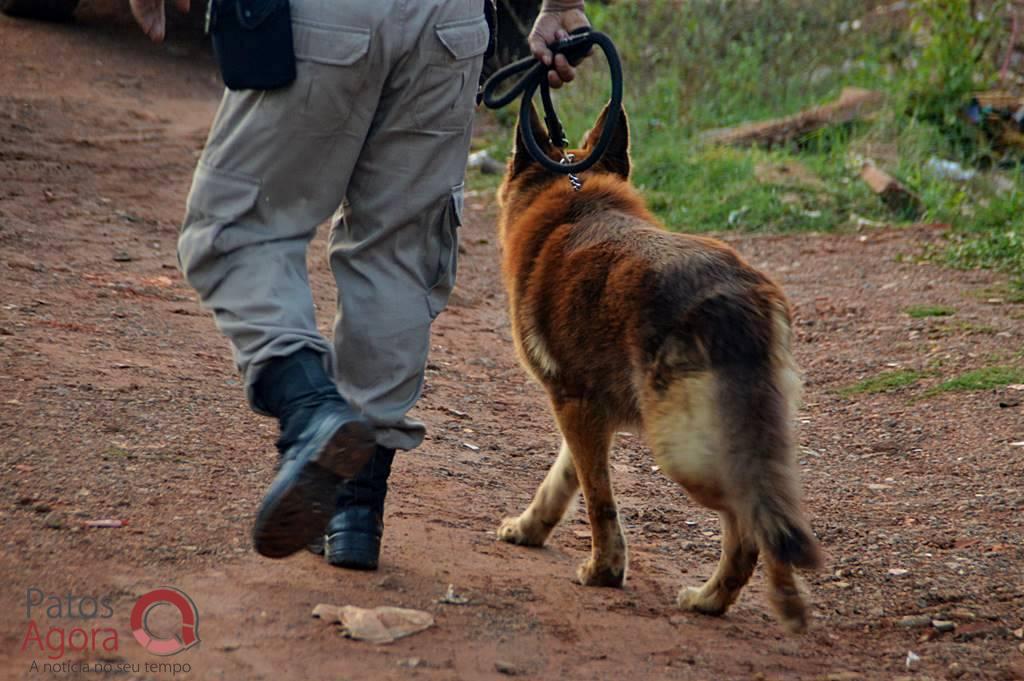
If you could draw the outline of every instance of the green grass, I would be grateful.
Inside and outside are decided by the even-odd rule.
[[[934,73],[957,73],[955,100],[965,86],[960,41],[992,32],[952,21],[944,41],[923,41],[910,30],[884,29],[851,31],[840,28],[868,12],[865,0],[787,0],[769,3],[725,2],[714,0],[626,2],[620,1],[587,6],[593,24],[613,37],[624,62],[626,108],[630,117],[634,181],[669,228],[688,231],[831,231],[851,228],[860,218],[897,225],[906,220],[890,212],[857,176],[862,158],[872,158],[920,195],[926,210],[919,220],[949,224],[948,240],[924,255],[954,266],[998,268],[1024,277],[1024,174],[1008,172],[999,186],[983,174],[967,183],[936,177],[926,169],[931,157],[953,160],[967,167],[989,152],[976,139],[965,145],[960,127],[954,133],[945,119],[908,94]],[[869,121],[825,129],[796,145],[771,151],[712,147],[701,142],[700,132],[789,114],[836,97],[845,85],[880,90],[888,96],[883,110]],[[556,106],[573,143],[590,127],[607,98],[607,69],[600,53],[583,63],[578,80],[555,94]],[[819,180],[812,187],[758,180],[756,170],[760,165],[799,162]],[[499,126],[486,140],[495,158],[503,158],[510,147],[514,113],[511,107],[495,116]],[[975,80],[992,75],[972,64]]]
[[[945,325],[941,328],[951,333],[960,333],[970,335],[993,335],[998,333],[998,329],[990,325],[980,324],[969,322],[959,322],[961,323]]]
[[[847,397],[858,395],[891,392],[916,385],[921,380],[929,375],[928,373],[909,369],[884,372],[847,387],[840,390],[841,395]]]
[[[918,305],[909,307],[904,311],[912,318],[916,318],[941,317],[953,315],[956,311],[952,308],[941,306]]]
[[[970,371],[944,381],[924,392],[925,398],[948,392],[980,391],[1001,388],[1008,385],[1024,383],[1024,368],[1005,366],[993,366]],[[936,375],[937,368],[926,371],[905,369],[883,372],[841,389],[838,393],[844,397],[894,392],[918,385],[922,380]]]
[[[975,391],[994,389],[1004,387],[1008,385],[1024,383],[1024,369],[1004,366],[983,368],[965,373],[948,380],[929,390],[929,394],[948,392]]]
[[[1007,284],[977,289],[970,291],[971,296],[984,301],[993,300],[997,300],[1009,304],[1024,304],[1024,279],[1019,279],[1007,283]]]

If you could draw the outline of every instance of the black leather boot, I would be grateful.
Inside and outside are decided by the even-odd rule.
[[[340,395],[324,369],[321,356],[311,350],[302,350],[287,357],[275,359],[262,369],[254,389],[255,405],[280,419],[281,434],[277,444],[281,455],[280,467],[259,508],[253,530],[254,547],[262,555],[275,558],[291,555],[322,534],[335,508],[336,492],[342,482],[358,475],[375,451],[373,428]]]
[[[338,491],[336,512],[327,524],[322,551],[328,563],[334,566],[362,570],[375,570],[378,566],[383,528],[384,503],[387,491],[387,482],[395,453],[393,449],[378,446],[374,456],[359,475],[341,485]]]

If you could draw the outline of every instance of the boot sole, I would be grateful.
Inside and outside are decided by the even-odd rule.
[[[362,533],[352,532],[340,532],[335,534],[329,535],[325,538],[324,553],[327,563],[335,567],[368,571],[372,571],[378,568],[380,549],[380,540]]]
[[[357,475],[373,454],[376,446],[373,429],[364,420],[352,421],[322,425],[321,430],[335,429],[330,435],[314,434],[311,450],[285,463],[268,490],[258,512],[253,531],[254,545],[257,552],[268,558],[282,558],[292,555],[323,534],[327,524],[335,510],[335,498],[339,482]],[[322,440],[323,444],[316,447],[315,443]]]

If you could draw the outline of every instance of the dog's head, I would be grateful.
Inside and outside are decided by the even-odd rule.
[[[498,193],[499,204],[504,210],[518,212],[516,205],[527,203],[544,189],[559,180],[569,187],[566,176],[545,169],[533,159],[526,147],[520,127],[517,123],[513,153],[508,161],[506,174]],[[588,176],[595,174],[611,174],[628,181],[630,170],[628,121],[624,109],[611,123],[615,127],[608,148],[600,161],[581,175],[585,183]],[[609,114],[607,105],[599,116],[591,130],[585,135],[580,148],[564,150],[574,155],[577,161],[587,157],[596,145],[608,121]],[[562,160],[561,154],[549,141],[548,134],[535,109],[531,107],[531,127],[539,146],[548,157],[556,161]]]

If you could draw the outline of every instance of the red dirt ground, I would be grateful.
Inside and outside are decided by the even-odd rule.
[[[652,470],[648,452],[636,438],[621,437],[615,455],[616,485],[632,553],[631,574],[625,590],[587,589],[570,580],[588,550],[589,532],[581,513],[566,522],[542,551],[496,543],[497,522],[524,507],[559,445],[542,393],[514,362],[498,271],[492,194],[471,195],[458,292],[436,327],[426,393],[417,411],[432,433],[423,447],[396,462],[381,571],[368,574],[334,570],[308,554],[275,563],[254,555],[248,542],[252,514],[274,467],[274,424],[247,411],[227,347],[176,270],[174,243],[192,169],[220,92],[209,58],[194,42],[150,46],[132,27],[86,11],[77,26],[49,26],[0,18],[0,573],[0,677],[170,679],[170,674],[35,673],[30,664],[48,661],[36,648],[24,651],[27,588],[111,599],[121,647],[117,653],[68,653],[62,660],[189,663],[193,679],[530,679],[1024,679],[1024,447],[1024,392],[1015,389],[928,394],[941,378],[990,365],[1021,366],[1023,307],[1001,293],[1006,279],[994,273],[953,271],[909,258],[943,239],[939,228],[802,236],[723,236],[784,284],[799,313],[798,359],[806,373],[806,406],[799,416],[808,512],[829,556],[826,570],[805,576],[813,604],[812,630],[801,637],[785,636],[768,609],[759,573],[729,615],[716,619],[678,611],[675,592],[708,576],[717,560],[717,519]],[[172,658],[150,657],[131,638],[127,616],[136,597],[162,584],[182,588],[199,606],[202,645]],[[385,647],[350,641],[309,614],[318,603],[415,607],[435,614],[435,628]],[[894,367],[930,371],[918,386],[881,394],[843,396],[840,389]],[[312,249],[311,273],[326,332],[333,298],[321,237]],[[950,317],[911,319],[905,309],[922,304],[949,306]],[[916,614],[955,621],[951,633],[900,621]],[[450,583],[471,602],[461,606],[438,603]],[[86,529],[85,520],[127,519],[122,529]],[[52,619],[37,609],[33,617],[42,628],[77,623]]]

